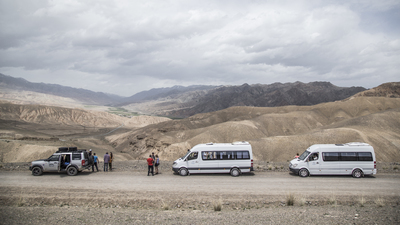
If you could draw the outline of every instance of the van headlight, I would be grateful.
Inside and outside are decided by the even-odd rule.
[[[292,164],[292,168],[298,167],[297,166],[298,164]]]
[[[175,162],[173,162],[173,166],[176,165],[178,164]]]

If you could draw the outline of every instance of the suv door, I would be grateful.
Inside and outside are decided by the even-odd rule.
[[[59,163],[59,161],[60,155],[52,155],[52,156],[45,160],[44,163],[44,171],[54,172],[58,171]]]

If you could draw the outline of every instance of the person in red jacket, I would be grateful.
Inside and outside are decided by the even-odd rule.
[[[149,176],[151,170],[152,177],[153,175],[154,177],[153,166],[154,161],[153,159],[151,155],[150,154],[148,160],[147,158],[148,168],[148,175],[146,176]]]

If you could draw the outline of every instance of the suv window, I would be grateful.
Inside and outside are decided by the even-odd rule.
[[[81,160],[81,154],[77,153],[73,153],[75,154],[72,154],[72,160]]]
[[[48,160],[51,161],[58,161],[59,159],[59,155],[53,155],[49,157]]]

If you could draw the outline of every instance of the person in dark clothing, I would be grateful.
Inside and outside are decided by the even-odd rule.
[[[108,164],[110,160],[110,156],[107,151],[106,154],[104,156],[104,172],[106,172],[107,171],[108,173]]]
[[[154,177],[153,166],[154,161],[153,159],[151,155],[150,154],[148,160],[147,158],[148,168],[148,175],[146,176],[149,176],[151,170],[152,177],[153,175]]]
[[[98,164],[97,166],[98,160],[98,156],[97,158],[96,153],[93,153],[93,161],[92,168],[92,172],[94,172],[94,165],[96,167],[97,173],[99,171],[98,168]]]
[[[110,152],[110,156],[109,167],[110,171],[112,171],[112,166],[113,158],[113,154],[114,153]]]

